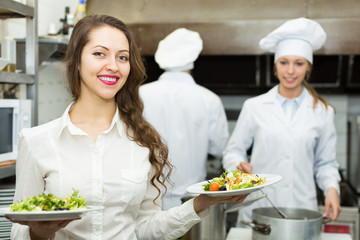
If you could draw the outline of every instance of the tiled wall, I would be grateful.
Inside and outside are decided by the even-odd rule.
[[[71,103],[72,99],[67,87],[66,79],[65,75],[64,64],[61,62],[54,61],[56,62],[45,62],[40,66],[39,73],[38,103],[39,110],[38,119],[39,124],[43,124],[61,116],[65,110],[67,106]]]
[[[339,163],[341,169],[346,169],[347,161],[347,121],[348,101],[348,97],[344,95],[335,96],[332,95],[328,96],[324,96],[336,109],[335,121],[335,125],[337,133],[338,138],[337,149],[337,159]],[[240,110],[245,100],[252,96],[221,96],[225,109]],[[236,121],[229,121],[229,131],[232,132],[235,126]]]

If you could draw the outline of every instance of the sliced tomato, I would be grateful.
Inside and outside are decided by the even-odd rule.
[[[210,185],[210,191],[219,191],[220,185],[219,183],[215,182],[211,184]]]

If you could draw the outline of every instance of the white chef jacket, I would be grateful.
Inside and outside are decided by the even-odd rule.
[[[304,96],[299,107],[291,119],[286,118],[280,102],[276,97],[278,93],[278,85],[262,95],[246,100],[244,104],[232,135],[224,152],[223,165],[226,170],[236,170],[236,166],[242,161],[247,161],[246,151],[252,144],[252,152],[250,162],[253,166],[253,173],[272,174],[282,175],[283,179],[279,183],[263,188],[264,191],[276,206],[283,207],[297,207],[317,210],[317,201],[314,176],[324,195],[329,187],[334,187],[339,192],[339,186],[340,176],[338,170],[338,164],[336,160],[336,135],[334,123],[334,110],[330,105],[326,111],[324,104],[319,102],[314,111],[313,106],[313,98],[304,87]],[[252,208],[265,207],[271,207],[265,198],[240,211],[239,220],[249,220]],[[261,194],[257,192],[251,195]]]
[[[79,195],[87,197],[87,205],[104,206],[104,211],[90,212],[79,220],[73,221],[65,228],[58,231],[55,238],[59,240],[76,239],[99,240],[174,239],[185,234],[190,227],[201,219],[194,210],[192,201],[187,202],[183,205],[168,211],[160,211],[161,200],[157,200],[158,207],[152,202],[158,192],[150,183],[152,168],[148,158],[148,149],[140,146],[127,137],[124,125],[121,121],[117,110],[109,129],[100,134],[95,142],[83,131],[71,123],[68,112],[71,106],[69,106],[62,117],[43,125],[22,131],[19,140],[19,152],[16,167],[16,188],[14,201],[22,200],[25,195],[31,196],[43,193],[47,194],[51,193],[56,196],[65,197],[72,194],[73,188],[79,190]],[[12,239],[23,240],[30,239],[28,226],[14,224],[12,231]],[[201,213],[206,215],[208,211]]]
[[[159,80],[144,85],[140,87],[140,95],[144,102],[144,116],[155,128],[160,134],[167,144],[169,148],[169,159],[175,167],[171,180],[175,183],[174,187],[168,185],[168,192],[163,199],[163,209],[168,209],[181,204],[181,197],[187,194],[186,188],[195,183],[205,180],[206,176],[206,165],[208,153],[214,156],[220,156],[225,147],[229,135],[227,121],[223,105],[220,98],[215,94],[209,90],[197,84],[189,73],[183,72],[165,72],[160,76]]]

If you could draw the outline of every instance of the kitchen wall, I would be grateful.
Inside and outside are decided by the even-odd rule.
[[[39,68],[39,79],[38,92],[39,96],[38,107],[38,120],[39,124],[43,124],[61,116],[65,110],[67,106],[72,102],[72,98],[67,88],[64,65],[61,61],[44,61]]]
[[[103,13],[116,16],[122,19],[127,23],[151,22],[155,23],[164,22],[172,23],[177,22],[210,22],[229,21],[243,19],[281,19],[292,18],[295,16],[304,16],[312,18],[359,18],[360,1],[354,0],[290,0],[228,0],[183,0],[181,1],[173,0],[104,0],[100,1],[96,0],[87,0],[89,13]]]
[[[324,28],[328,36],[325,46],[318,52],[328,54],[360,54],[360,1],[354,0],[345,0],[341,1],[333,0],[271,0],[228,0],[224,1],[218,0],[185,0],[181,1],[169,0],[101,0],[87,0],[88,13],[109,14],[122,19],[133,31],[143,54],[152,55],[156,49],[157,42],[174,29],[182,26],[199,32],[205,42],[202,54],[257,54],[262,52],[258,46],[258,41],[285,20],[298,17],[305,17],[316,19]]]

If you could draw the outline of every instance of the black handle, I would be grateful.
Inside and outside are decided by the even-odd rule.
[[[271,229],[270,225],[266,224],[258,223],[256,221],[250,222],[245,221],[241,220],[241,223],[249,226],[252,227],[253,230],[264,235],[269,235],[271,231]]]
[[[322,224],[326,224],[332,222],[332,219],[329,217],[322,217]]]

